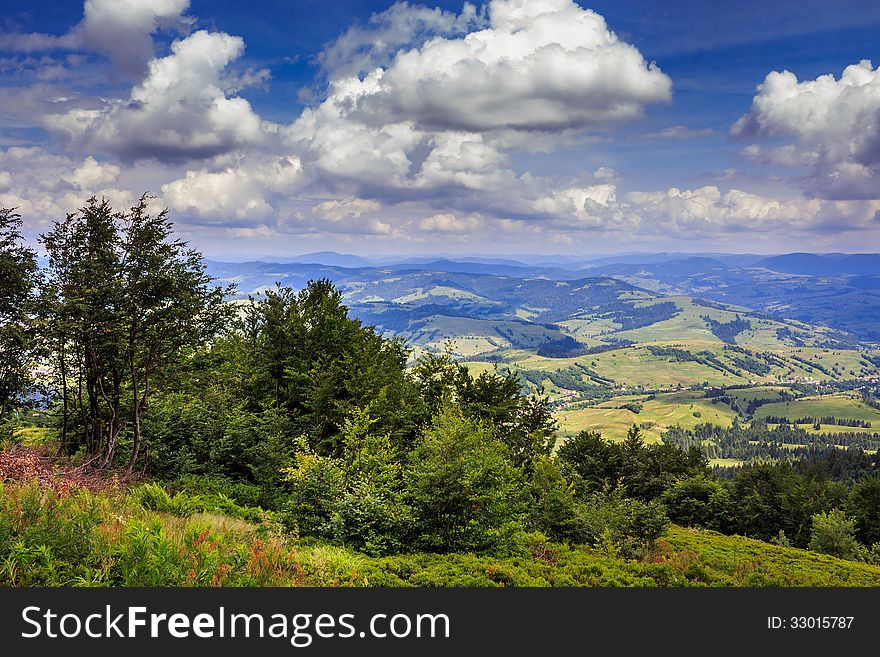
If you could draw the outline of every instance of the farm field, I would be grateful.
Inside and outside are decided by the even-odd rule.
[[[755,419],[762,419],[768,417],[783,417],[791,420],[809,417],[834,417],[840,419],[858,420],[872,422],[880,431],[880,411],[865,404],[857,398],[848,394],[841,393],[816,397],[807,397],[791,401],[766,404],[757,409],[755,413]],[[841,430],[849,430],[849,427],[842,427]]]
[[[593,407],[560,411],[557,415],[562,435],[571,435],[584,430],[600,432],[604,437],[614,440],[622,440],[631,426],[636,423],[641,429],[643,435],[648,442],[659,442],[661,434],[670,427],[676,425],[686,428],[692,428],[698,424],[709,423],[726,427],[731,424],[736,414],[725,404],[714,404],[699,392],[684,392],[658,394],[655,398],[638,401],[638,397],[628,397],[616,398]],[[640,408],[638,414],[622,405],[630,405]]]

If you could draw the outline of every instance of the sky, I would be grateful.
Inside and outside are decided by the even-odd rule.
[[[361,255],[529,253],[587,255],[637,251],[726,252],[864,252],[880,250],[880,6],[877,0],[709,3],[691,0],[492,0],[488,2],[396,2],[333,0],[35,0],[3,4],[0,13],[0,206],[17,208],[30,241],[97,195],[124,209],[148,191],[155,212],[166,207],[179,235],[211,257],[269,257],[333,250]]]

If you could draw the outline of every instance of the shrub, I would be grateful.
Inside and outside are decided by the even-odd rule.
[[[593,494],[586,503],[579,506],[579,522],[586,542],[612,553],[618,553],[627,558],[639,557],[665,532],[669,524],[669,520],[662,505],[658,501],[645,502],[632,498],[624,497],[619,490],[611,492],[602,492]]]
[[[688,527],[698,527],[723,532],[728,531],[733,513],[732,501],[728,490],[720,481],[701,475],[675,481],[673,485],[665,490],[661,498],[671,522]]]
[[[520,527],[518,522],[522,509],[520,473],[513,465],[506,446],[495,437],[487,425],[462,416],[458,410],[447,406],[442,409],[432,426],[421,439],[409,457],[404,479],[406,497],[415,514],[416,545],[427,550],[443,552],[468,551],[491,551],[510,539]]]
[[[813,551],[845,559],[855,559],[859,553],[859,545],[855,538],[855,521],[845,515],[841,509],[834,509],[828,512],[820,512],[812,516],[812,530],[808,548]]]

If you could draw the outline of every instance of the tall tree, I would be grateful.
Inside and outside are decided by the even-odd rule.
[[[124,381],[124,360],[121,351],[121,269],[118,225],[122,216],[114,211],[106,199],[99,201],[93,197],[78,211],[55,223],[52,229],[40,237],[48,256],[47,272],[38,308],[47,349],[58,374],[60,395],[62,399],[62,444],[70,452],[82,445],[88,458],[100,459],[104,467],[111,462],[118,436],[124,426],[122,388]],[[70,423],[77,427],[76,441],[67,433]]]
[[[49,257],[48,271],[39,306],[46,333],[51,337],[47,342],[58,376],[62,407],[62,441],[70,452],[79,442],[67,440],[70,420],[82,431],[85,453],[107,468],[116,461],[120,432],[130,425],[134,440],[126,469],[130,472],[138,459],[142,443],[141,418],[155,389],[169,380],[186,351],[205,343],[226,321],[233,310],[222,301],[228,290],[212,287],[200,254],[175,237],[166,211],[150,214],[148,207],[151,196],[145,195],[128,212],[115,212],[106,199],[91,198],[83,208],[58,222],[41,238]]]
[[[33,337],[32,306],[36,269],[36,256],[33,250],[24,246],[21,231],[21,217],[13,209],[0,207],[0,423],[4,420],[9,409],[19,401],[28,381],[29,358],[33,351],[34,342]]]
[[[174,237],[167,209],[152,215],[148,210],[149,197],[145,193],[123,218],[121,249],[122,297],[120,327],[124,329],[122,350],[125,355],[130,390],[133,444],[126,471],[131,472],[137,460],[141,445],[141,418],[157,382],[167,379],[176,367],[183,353],[204,343],[221,329],[231,317],[231,308],[224,303],[224,296],[233,290],[212,286],[200,253]]]

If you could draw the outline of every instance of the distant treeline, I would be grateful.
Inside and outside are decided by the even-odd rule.
[[[786,445],[846,448],[874,451],[880,449],[880,433],[843,432],[830,434],[815,434],[793,424],[782,424],[771,429],[765,422],[754,422],[750,425],[744,425],[736,421],[729,429],[704,422],[689,430],[677,426],[670,429],[661,436],[666,443],[688,449],[693,446],[699,447],[707,459],[735,459],[745,461],[775,460],[792,458],[792,449]]]
[[[538,356],[553,358],[571,358],[602,353],[631,346],[636,343],[627,339],[609,340],[607,343],[588,347],[567,335],[557,339],[548,340],[539,347],[537,351]]]
[[[726,372],[736,376],[740,374],[738,371],[733,369],[718,358],[713,352],[706,350],[698,352],[692,352],[681,348],[650,345],[646,347],[651,354],[657,357],[676,362],[693,362],[705,365],[712,369],[723,373]]]
[[[780,416],[767,416],[762,419],[769,424],[818,425],[827,425],[866,428],[871,428],[873,424],[869,421],[846,418],[837,418],[832,416],[814,417],[804,417],[793,419]]]
[[[706,322],[713,334],[724,342],[731,344],[735,344],[735,337],[742,332],[751,329],[751,323],[747,320],[745,320],[738,316],[734,320],[725,323],[719,322],[706,314],[700,317]]]
[[[557,370],[542,371],[532,370],[516,370],[519,377],[535,386],[542,386],[544,379],[549,379],[556,387],[579,393],[583,396],[589,398],[606,397],[609,393],[610,386],[614,386],[614,381],[603,377],[584,365],[578,363],[569,367]]]

